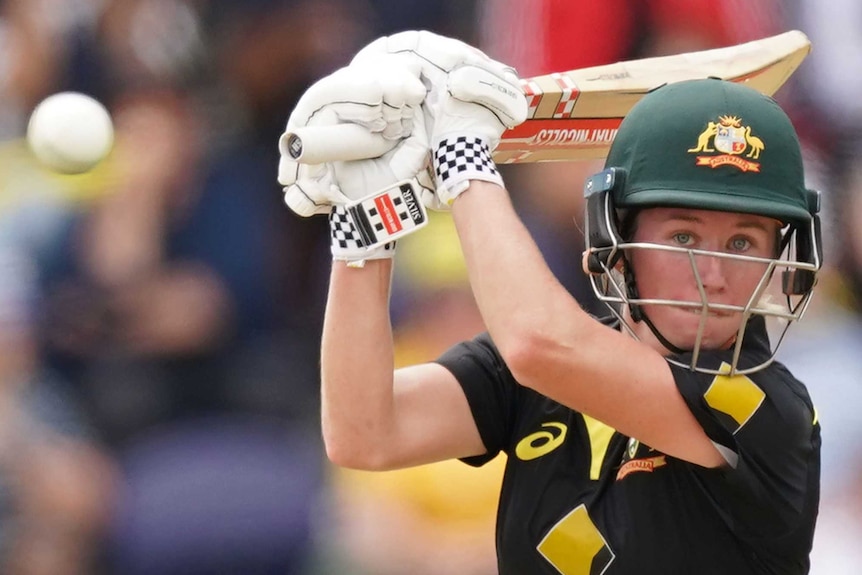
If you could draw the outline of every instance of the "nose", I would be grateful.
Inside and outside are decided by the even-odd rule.
[[[721,293],[727,288],[727,276],[725,267],[725,263],[722,258],[714,256],[707,256],[695,256],[695,264],[697,268],[697,273],[704,288],[707,293]]]

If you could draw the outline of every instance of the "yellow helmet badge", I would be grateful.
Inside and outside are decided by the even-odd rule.
[[[735,116],[723,115],[718,117],[716,121],[709,121],[706,128],[699,134],[696,147],[686,150],[691,153],[712,155],[698,155],[696,159],[696,165],[714,168],[725,165],[731,165],[745,172],[760,172],[760,162],[750,161],[759,159],[761,151],[765,148],[764,142],[758,137],[752,134],[750,126],[742,124],[742,120]]]

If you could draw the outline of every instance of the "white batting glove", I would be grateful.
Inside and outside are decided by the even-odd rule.
[[[320,164],[303,164],[294,160],[287,148],[288,142],[284,135],[280,140],[279,182],[284,186],[286,204],[300,216],[329,213],[333,258],[361,267],[365,260],[387,258],[394,256],[395,240],[424,226],[428,219],[420,199],[431,192],[434,182],[430,172],[430,158],[425,119],[418,106],[425,92],[416,71],[387,55],[385,65],[379,61],[372,67],[359,65],[345,68],[315,84],[301,99],[291,116],[285,134],[298,127],[327,126],[351,122],[392,140],[392,148],[377,158],[353,161],[338,161]]]
[[[409,31],[378,39],[359,52],[352,62],[358,64],[373,61],[382,54],[396,54],[420,68],[422,79],[429,91],[422,108],[429,123],[430,137],[429,144],[433,153],[436,179],[436,194],[426,194],[422,199],[431,209],[448,209],[457,196],[467,188],[470,180],[484,180],[504,185],[491,156],[503,132],[526,120],[528,108],[518,77],[514,69],[490,58],[480,51],[460,41],[424,31]]]
[[[303,94],[290,116],[285,133],[279,141],[280,156],[278,178],[284,188],[285,202],[291,210],[303,217],[330,212],[331,205],[341,205],[364,197],[393,182],[413,177],[425,165],[425,154],[416,141],[400,149],[398,153],[385,155],[376,164],[365,164],[361,167],[343,168],[340,163],[324,164],[301,164],[289,154],[286,134],[299,127],[314,126],[329,126],[341,123],[357,124],[392,141],[392,146],[412,134],[416,117],[421,115],[420,105],[425,96],[425,89],[418,76],[418,70],[391,56],[381,55],[362,64],[347,66],[318,81]],[[387,171],[396,180],[383,182]],[[343,173],[339,176],[335,172],[340,169]]]

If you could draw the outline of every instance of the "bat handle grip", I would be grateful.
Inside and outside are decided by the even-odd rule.
[[[281,136],[280,149],[296,161],[305,164],[316,164],[337,161],[346,161],[376,158],[394,148],[399,140],[387,140],[379,133],[373,133],[358,124],[339,124],[330,126],[312,126],[300,127],[286,132]]]

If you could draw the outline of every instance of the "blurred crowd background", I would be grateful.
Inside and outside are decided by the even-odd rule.
[[[318,348],[330,262],[326,218],[300,219],[284,207],[276,178],[278,137],[297,98],[310,83],[345,64],[362,45],[381,35],[408,29],[425,29],[466,40],[527,76],[629,59],[733,45],[798,27],[812,38],[814,51],[776,97],[792,117],[803,140],[810,186],[823,190],[826,263],[816,298],[803,322],[792,330],[779,355],[811,389],[823,428],[823,498],[812,568],[813,575],[859,574],[862,556],[862,365],[862,5],[858,0],[58,0],[0,0],[0,573],[15,575],[214,574],[495,575],[494,515],[503,462],[498,459],[478,472],[455,461],[379,475],[334,469],[326,461],[319,433]],[[392,300],[398,363],[424,361],[482,330],[449,218],[434,214],[431,227],[400,245]],[[504,166],[513,198],[556,274],[587,309],[600,312],[580,272],[582,182],[601,162]],[[79,176],[52,175],[37,166],[22,139],[29,114],[42,97],[63,90],[83,91],[105,102],[115,119],[116,149],[94,172]]]

